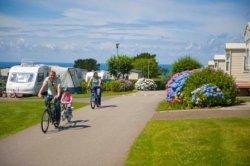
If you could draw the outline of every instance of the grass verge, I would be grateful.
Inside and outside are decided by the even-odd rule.
[[[132,165],[187,165],[248,165],[250,162],[250,118],[231,118],[229,119],[215,119],[193,120],[160,121],[153,120],[149,122],[143,131],[134,143],[130,151],[127,159],[125,165],[129,166]]]
[[[13,134],[24,129],[40,122],[41,117],[44,107],[44,103],[42,100],[38,101],[21,101],[17,100],[19,101],[0,101],[0,139],[1,139],[8,136],[8,135]],[[73,102],[74,109],[80,108],[88,104],[81,103],[77,103]]]
[[[176,103],[170,103],[165,101],[167,100],[162,100],[158,105],[157,109],[156,110],[157,112],[164,111],[179,110],[187,109],[186,108],[186,106],[182,105],[184,104]]]

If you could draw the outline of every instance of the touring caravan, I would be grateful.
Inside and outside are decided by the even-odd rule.
[[[80,82],[77,76],[77,72],[75,68],[71,68],[56,66],[50,66],[51,70],[55,71],[60,80],[61,80],[62,88],[66,88],[70,90],[73,93],[77,92],[81,92]]]
[[[48,76],[49,68],[48,66],[39,64],[40,65],[28,64],[22,64],[20,65],[11,67],[9,71],[9,74],[6,86],[6,93],[10,94],[14,93],[19,94],[25,94],[36,95],[38,92],[43,82],[44,78]]]

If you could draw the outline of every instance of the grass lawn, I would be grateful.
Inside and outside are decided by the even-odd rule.
[[[39,100],[41,101],[20,101],[22,100],[14,101],[0,101],[0,139],[5,137],[11,134],[15,133],[24,129],[40,122],[41,117],[44,107],[44,103],[42,99]],[[76,109],[84,106],[87,104],[73,102],[74,109]]]
[[[243,102],[250,102],[250,96],[238,96],[237,99]]]
[[[125,95],[130,94],[135,92],[136,91],[121,92],[117,92],[105,91],[103,92],[102,93],[102,97],[105,96],[112,96]],[[75,98],[89,98],[90,97],[90,93],[86,93],[82,94],[74,94],[72,95],[74,99]]]
[[[161,121],[153,120],[148,123],[144,130],[133,144],[126,161],[126,165],[163,165],[161,166],[170,165],[212,165],[210,166],[219,165],[249,165],[250,161],[250,118],[231,118],[229,119],[213,119],[187,120]]]
[[[185,109],[186,108],[183,104],[175,103],[169,103],[165,101],[167,100],[162,100],[158,105],[157,109],[156,110],[157,112],[164,111],[179,110]]]

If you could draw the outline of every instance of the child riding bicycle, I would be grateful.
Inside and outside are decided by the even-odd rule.
[[[61,103],[64,110],[63,115],[63,119],[67,118],[69,122],[73,116],[72,113],[72,95],[70,93],[68,88],[66,88],[65,87],[64,92],[61,99]]]

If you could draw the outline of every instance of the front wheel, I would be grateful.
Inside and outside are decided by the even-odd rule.
[[[96,108],[95,107],[95,101],[92,101],[91,99],[90,104],[92,109]]]
[[[44,134],[45,133],[46,133],[48,129],[50,121],[50,117],[48,111],[46,110],[44,110],[41,121],[41,128]]]

